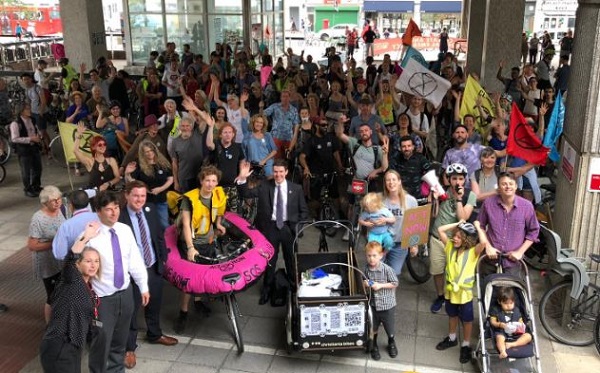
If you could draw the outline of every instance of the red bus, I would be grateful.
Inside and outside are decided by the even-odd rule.
[[[62,34],[62,23],[60,15],[60,7],[57,5],[42,5],[38,6],[26,5],[6,5],[0,7],[0,22],[2,35],[15,35],[15,31],[18,22],[23,30],[23,36],[30,35],[38,37],[48,35]]]

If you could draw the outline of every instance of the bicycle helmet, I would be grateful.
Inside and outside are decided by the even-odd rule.
[[[448,166],[447,165],[446,172],[445,170],[447,176],[458,175],[462,175],[466,177],[468,174],[467,167],[460,163],[453,163]]]
[[[472,223],[470,223],[466,222],[468,223],[463,223],[458,225],[458,229],[459,229],[469,236],[477,237],[477,231],[475,227]]]

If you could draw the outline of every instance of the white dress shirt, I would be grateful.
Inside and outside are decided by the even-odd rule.
[[[274,193],[273,207],[272,218],[273,221],[276,221],[276,213],[278,194],[278,186],[281,185],[281,189],[283,200],[283,220],[284,222],[288,220],[287,215],[287,204],[288,190],[287,181],[285,181],[280,184],[275,184]]]
[[[138,286],[142,294],[149,291],[147,270],[137,244],[134,234],[129,226],[120,222],[116,222],[111,228],[102,223],[99,235],[89,241],[87,245],[96,249],[100,253],[102,269],[100,279],[96,278],[92,278],[92,286],[95,292],[101,297],[109,296],[119,291],[127,289],[130,284],[130,274]],[[114,267],[110,228],[115,230],[116,235],[118,236],[122,257],[124,280],[124,285],[120,288],[114,287]]]

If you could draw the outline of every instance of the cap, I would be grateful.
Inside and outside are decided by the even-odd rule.
[[[144,120],[144,126],[147,127],[151,126],[158,123],[158,119],[157,118],[154,114],[149,114],[151,115],[146,116]]]

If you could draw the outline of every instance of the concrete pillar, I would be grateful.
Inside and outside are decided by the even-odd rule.
[[[414,1],[413,10],[413,19],[416,24],[420,27],[421,27],[421,0],[416,0]]]
[[[503,89],[502,84],[496,78],[498,64],[502,59],[506,60],[508,69],[514,66],[519,66],[522,29],[525,5],[523,0],[488,0],[484,1],[472,1],[469,14],[469,43],[467,61],[468,71],[480,72],[483,87],[491,91],[499,91]]]
[[[574,46],[571,63],[571,71],[566,108],[566,115],[562,143],[562,150],[568,143],[574,151],[574,166],[570,182],[561,169],[565,166],[565,158],[562,153],[558,171],[556,205],[554,215],[554,228],[562,239],[563,246],[575,249],[577,257],[584,257],[591,253],[600,253],[600,229],[598,229],[600,218],[600,194],[588,192],[587,186],[590,160],[600,158],[600,86],[600,0],[579,0],[579,6],[576,14],[577,24]]]
[[[66,55],[70,60],[72,65],[77,69],[80,63],[86,63],[89,69],[101,55],[107,57],[106,38],[105,34],[102,1],[76,0],[60,0],[61,19],[63,20],[63,32]]]
[[[466,38],[468,37],[469,23],[470,16],[469,16],[471,0],[463,0],[462,6],[461,17],[460,37],[462,38]]]

